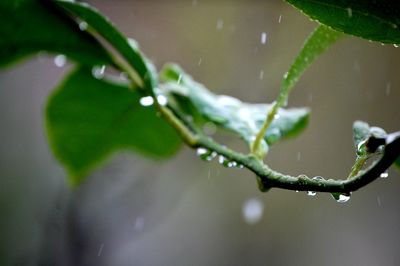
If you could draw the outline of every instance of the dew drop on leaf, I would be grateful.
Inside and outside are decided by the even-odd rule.
[[[83,31],[87,30],[88,26],[87,22],[83,21],[79,23],[79,28],[82,32]]]
[[[104,65],[102,66],[97,66],[92,68],[92,73],[93,77],[95,77],[97,79],[102,79],[104,77],[105,71],[105,67]]]
[[[61,67],[65,66],[66,62],[66,56],[61,54],[59,55],[57,55],[54,59],[54,63],[56,66],[61,68]]]

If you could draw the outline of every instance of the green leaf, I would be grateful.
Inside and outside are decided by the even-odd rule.
[[[142,107],[139,102],[141,96],[137,91],[133,91],[123,86],[114,84],[108,81],[93,78],[89,70],[85,70],[81,68],[73,72],[51,96],[48,103],[46,112],[48,136],[53,150],[58,159],[65,165],[71,177],[71,183],[76,184],[82,181],[85,176],[100,162],[113,152],[120,149],[132,150],[156,158],[168,157],[176,152],[180,144],[180,140],[174,130],[162,119],[156,115],[155,107]]]
[[[92,31],[95,31],[99,34],[113,46],[133,68],[138,73],[146,88],[151,90],[157,85],[157,81],[152,70],[152,67],[147,59],[142,54],[139,50],[137,44],[132,40],[127,38],[114,26],[112,22],[102,15],[96,9],[85,4],[59,0],[54,2],[63,8],[73,15],[86,22]]]
[[[73,22],[59,10],[53,7],[48,1],[32,0],[2,0],[0,3],[0,67],[8,65],[27,56],[40,51],[46,51],[58,54],[63,54],[78,62],[87,65],[98,65],[111,64],[111,60],[108,54],[98,42],[93,37],[86,33],[79,30],[79,26]]]
[[[398,170],[400,170],[400,158],[399,156],[395,162],[395,166],[396,165]]]
[[[333,30],[326,26],[320,25],[314,31],[308,38],[305,42],[301,50],[294,61],[289,70],[285,75],[282,84],[280,97],[286,99],[289,93],[292,88],[297,82],[306,69],[312,64],[315,59],[325,51],[343,35],[343,34]]]
[[[397,0],[365,0],[361,1],[357,0],[339,0],[335,1],[329,0],[285,0],[306,14],[312,19],[316,20],[323,24],[327,25],[338,31],[348,34],[383,43],[400,44],[400,2]]]
[[[175,101],[182,105],[189,101],[192,103],[196,111],[203,116],[206,120],[214,123],[222,128],[227,129],[236,133],[243,138],[246,142],[250,144],[262,125],[266,114],[272,106],[271,104],[253,104],[245,103],[233,97],[222,95],[216,95],[207,90],[203,85],[196,82],[177,65],[166,65],[160,74],[160,79],[166,83],[161,85],[161,89],[167,90],[170,97],[174,97]],[[294,108],[290,109],[280,109],[276,118],[271,125],[265,136],[266,143],[270,145],[281,139],[294,135],[302,130],[307,124],[309,116],[309,110],[306,108]],[[179,106],[173,106],[171,101],[172,108],[179,108]],[[191,112],[190,115],[196,115]]]
[[[370,127],[368,123],[361,121],[355,121],[353,124],[353,139],[354,145],[358,155],[359,156],[369,157],[370,156],[376,152],[380,152],[379,150],[372,152],[368,149],[368,141],[370,137],[381,138],[385,138],[387,134],[382,128],[376,127]]]

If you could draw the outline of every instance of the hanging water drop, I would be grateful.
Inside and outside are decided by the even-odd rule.
[[[400,47],[399,46],[399,44],[394,44],[393,46],[396,48]]]
[[[386,178],[390,175],[386,172],[380,174],[380,178]]]
[[[142,97],[139,102],[140,102],[141,105],[146,107],[149,106],[153,105],[154,101],[153,97],[149,96],[144,96],[146,97]]]
[[[218,154],[214,151],[212,152],[206,156],[205,160],[208,161],[212,161],[217,155]]]
[[[350,200],[351,194],[349,193],[333,193],[331,194],[334,199],[339,203],[344,203]]]
[[[197,156],[201,156],[209,153],[209,151],[205,148],[201,147],[196,150],[196,154]]]
[[[308,191],[307,194],[309,196],[315,196],[317,193],[314,191]]]
[[[57,55],[54,59],[54,63],[56,66],[61,68],[62,67],[66,64],[66,56],[61,54],[59,55]]]

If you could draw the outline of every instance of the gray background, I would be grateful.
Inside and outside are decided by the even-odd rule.
[[[56,68],[51,57],[34,58],[0,73],[0,265],[289,265],[400,265],[400,188],[399,173],[394,169],[389,169],[389,178],[379,180],[353,194],[351,200],[344,204],[336,203],[327,193],[309,197],[302,193],[274,189],[267,193],[259,192],[252,174],[244,170],[221,168],[216,162],[206,163],[196,158],[194,151],[185,147],[171,160],[155,162],[134,154],[122,153],[114,155],[79,188],[71,192],[65,183],[65,172],[51,154],[45,137],[43,115],[46,98],[69,67]],[[196,79],[217,93],[232,95],[248,102],[272,102],[277,95],[281,79],[307,36],[316,24],[282,1],[98,1],[90,2],[113,20],[123,32],[137,40],[146,54],[160,67],[167,61],[177,62]],[[309,127],[298,138],[277,144],[270,152],[266,161],[275,169],[290,174],[322,175],[327,178],[345,178],[355,158],[350,127],[354,120],[361,119],[390,131],[399,130],[400,49],[349,37],[337,43],[310,68],[295,87],[289,102],[289,106],[310,106],[313,110]],[[265,208],[261,220],[253,225],[245,222],[242,213],[243,202],[252,198],[260,200]],[[261,32],[267,32],[267,44],[260,44]],[[237,140],[228,138],[224,141],[229,145],[238,146]],[[262,69],[264,73],[263,79],[258,78]]]

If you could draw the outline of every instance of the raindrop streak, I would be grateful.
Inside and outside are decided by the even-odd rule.
[[[224,23],[222,19],[218,19],[216,25],[216,29],[218,30],[222,30]]]
[[[202,62],[202,58],[200,57],[198,61],[198,66],[200,66]]]
[[[217,130],[217,129],[216,125],[212,122],[206,122],[203,126],[203,131],[206,135],[210,136],[215,134]]]
[[[386,87],[386,94],[388,97],[391,91],[391,82],[387,82]]]
[[[278,22],[279,23],[281,23],[282,17],[282,15],[279,15]]]
[[[260,70],[259,77],[260,80],[263,80],[264,76],[264,70]]]
[[[390,175],[386,172],[380,174],[380,178],[386,178]]]
[[[104,76],[105,70],[105,66],[103,65],[104,66],[97,67],[93,67],[92,70],[92,75],[97,79],[102,79]]]
[[[266,32],[262,32],[261,35],[261,42],[262,44],[266,44],[267,38],[267,33]]]
[[[247,224],[253,225],[260,221],[263,215],[264,207],[263,203],[259,200],[254,198],[252,198],[245,201],[242,208],[242,214],[244,219]]]
[[[301,159],[301,152],[298,152],[297,155],[297,160],[300,161]]]
[[[97,256],[100,257],[102,253],[104,247],[104,243],[103,242],[100,246],[100,248],[99,248]]]
[[[352,10],[349,6],[347,9],[347,11],[348,17],[351,18],[352,16]]]
[[[66,62],[66,56],[61,54],[59,55],[57,55],[54,59],[54,63],[56,66],[61,68],[61,67],[65,66]]]
[[[154,101],[154,99],[150,96],[145,96],[147,97],[142,97],[140,100],[140,104],[143,106],[149,106],[153,105]]]
[[[79,23],[79,27],[81,31],[83,31],[87,30],[88,26],[87,22],[83,21]]]

